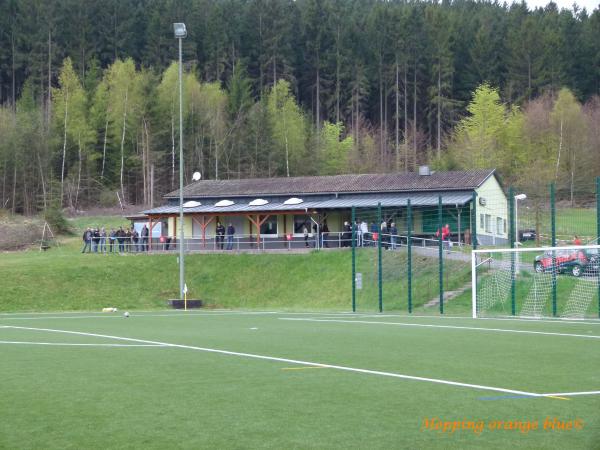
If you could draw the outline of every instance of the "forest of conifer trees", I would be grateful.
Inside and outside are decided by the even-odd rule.
[[[184,77],[184,147],[187,182],[197,169],[205,179],[314,175],[412,170],[425,162],[440,169],[497,168],[505,182],[527,184],[557,181],[571,187],[600,173],[600,10],[558,9],[554,3],[530,11],[525,3],[511,5],[467,0],[447,2],[360,0],[107,0],[91,2],[76,0],[0,0],[0,208],[31,215],[52,205],[80,209],[93,205],[114,205],[118,194],[127,204],[159,204],[161,195],[178,187],[179,112],[177,50],[171,23],[186,22],[189,36],[183,41]]]

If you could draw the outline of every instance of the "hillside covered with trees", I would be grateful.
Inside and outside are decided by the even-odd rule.
[[[461,0],[450,2],[355,0],[131,0],[86,2],[77,0],[0,0],[0,144],[1,208],[29,214],[56,204],[77,209],[93,204],[115,204],[117,192],[128,203],[147,204],[160,202],[161,195],[178,187],[179,111],[177,49],[171,23],[181,21],[187,24],[188,36],[183,42],[184,76],[184,146],[187,182],[196,169],[209,179],[415,170],[418,164],[429,163],[441,169],[496,167],[506,182],[543,184],[554,180],[572,187],[579,180],[591,181],[600,171],[600,10],[558,10],[555,3],[530,11],[525,3],[511,5]]]

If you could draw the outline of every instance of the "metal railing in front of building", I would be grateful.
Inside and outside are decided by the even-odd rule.
[[[307,236],[300,234],[272,235],[264,235],[238,234],[230,236],[212,235],[185,237],[184,248],[185,252],[222,251],[262,251],[316,249],[328,249],[351,248],[352,232],[328,232],[319,234],[311,233]],[[179,250],[179,241],[175,238],[161,235],[161,237],[130,239],[132,238],[93,238],[88,246],[83,247],[84,252],[110,254],[127,253],[174,252]],[[403,234],[395,235],[370,232],[366,233],[358,232],[356,236],[356,248],[376,247],[380,237],[384,248],[394,250],[407,246],[408,236]],[[439,240],[431,236],[416,236],[411,236],[412,246],[435,250],[439,244]],[[462,247],[471,247],[461,242],[450,240],[444,240],[444,247],[448,250],[454,250],[461,251]]]

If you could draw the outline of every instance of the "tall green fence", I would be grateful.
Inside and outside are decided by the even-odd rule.
[[[469,262],[471,210],[470,206],[441,203],[437,197],[434,204],[423,205],[420,199],[411,200],[403,207],[353,208],[352,247],[353,263],[353,309],[360,312],[401,311],[420,313],[451,313],[453,308],[448,309],[445,299],[456,294],[469,280]],[[437,231],[447,227],[451,230],[448,236]]]
[[[418,314],[430,314],[469,315],[471,310],[471,249],[476,248],[491,248],[566,246],[579,242],[583,244],[595,244],[600,242],[600,177],[585,184],[555,183],[538,186],[515,186],[480,192],[466,198],[452,193],[445,193],[438,197],[416,195],[400,206],[386,206],[385,200],[376,208],[353,207],[349,226],[352,230],[346,234],[346,245],[352,247],[352,308],[358,312],[400,311]],[[511,263],[511,282],[510,305],[505,314],[517,315],[523,301],[518,291],[515,274],[521,270],[533,272],[533,260],[516,258]],[[557,297],[555,279],[553,285],[552,313],[556,315],[557,308],[562,300]],[[590,315],[600,316],[600,297],[597,292]],[[597,289],[600,294],[600,281]]]

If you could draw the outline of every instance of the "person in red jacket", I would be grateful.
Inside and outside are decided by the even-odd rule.
[[[449,239],[450,233],[450,229],[449,224],[446,224],[442,227],[441,232],[442,241],[446,241]],[[438,229],[436,233],[436,237],[439,238],[440,236],[440,230]],[[449,241],[448,243],[448,248],[449,246]]]
[[[446,225],[442,227],[442,240],[447,240],[450,234],[450,228],[448,224],[446,224]],[[439,238],[440,234],[440,232],[439,228],[436,232],[435,236]]]

